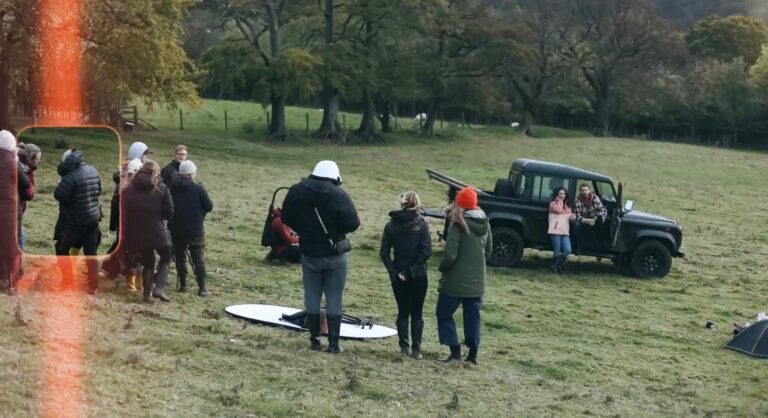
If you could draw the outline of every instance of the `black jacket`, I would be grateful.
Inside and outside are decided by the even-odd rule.
[[[169,227],[173,240],[193,240],[199,238],[204,237],[204,221],[206,214],[213,210],[213,204],[207,192],[202,184],[195,182],[187,176],[175,176],[171,182],[170,191],[174,206],[173,219]]]
[[[171,185],[173,178],[179,174],[180,163],[174,159],[167,165],[161,170],[161,176],[163,183],[169,186]]]
[[[67,225],[90,226],[99,222],[102,214],[99,200],[102,190],[99,174],[94,167],[86,164],[84,154],[76,149],[59,167],[62,177],[54,192],[55,199],[60,202],[60,209],[63,222]]]
[[[121,200],[122,220],[121,231],[122,237],[125,241],[126,249],[130,252],[142,252],[146,250],[167,247],[171,245],[170,236],[166,224],[173,216],[174,206],[169,192],[166,186],[161,183],[156,191],[151,181],[151,172],[140,170],[134,177],[129,186],[123,191]]]
[[[119,227],[120,191],[120,184],[121,178],[120,171],[115,171],[112,178],[115,185],[115,189],[114,189],[110,204],[110,210],[109,231],[117,231]]]
[[[388,213],[392,219],[385,227],[381,242],[380,255],[392,281],[397,278],[398,273],[404,273],[407,278],[426,277],[427,273],[426,261],[431,257],[431,240],[427,222],[414,210],[401,210]],[[394,261],[391,255],[394,248]]]
[[[300,235],[299,245],[302,254],[311,257],[325,257],[331,255],[331,247],[314,210],[317,209],[333,241],[337,242],[343,239],[347,233],[355,232],[360,225],[359,217],[352,201],[345,191],[331,180],[311,176],[290,187],[282,206],[282,221]]]

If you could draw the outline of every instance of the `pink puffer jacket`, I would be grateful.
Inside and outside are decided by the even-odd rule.
[[[572,213],[571,208],[559,201],[553,200],[549,206],[549,225],[548,234],[557,235],[563,235],[568,236],[569,234],[570,217]]]

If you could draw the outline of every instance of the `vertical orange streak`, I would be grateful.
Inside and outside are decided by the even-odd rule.
[[[77,417],[85,415],[84,370],[82,347],[83,336],[84,298],[80,293],[68,292],[60,293],[52,292],[45,298],[42,315],[43,326],[42,363],[42,385],[40,399],[40,409],[42,417]],[[81,93],[82,79],[81,57],[82,43],[80,38],[81,20],[81,0],[39,0],[41,14],[39,26],[42,49],[40,67],[41,88],[38,93],[41,119],[67,125],[79,125],[83,110]],[[49,272],[55,277],[60,275],[56,267],[55,258],[51,256]]]
[[[79,123],[82,113],[81,80],[82,76],[81,59],[81,53],[82,45],[80,37],[81,22],[80,17],[80,0],[39,0],[41,9],[40,34],[42,49],[40,68],[41,74],[41,88],[39,95],[42,117],[48,120]]]

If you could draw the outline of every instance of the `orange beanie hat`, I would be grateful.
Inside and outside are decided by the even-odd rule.
[[[468,187],[464,187],[456,196],[455,201],[458,206],[466,210],[477,209],[477,194],[474,188]]]

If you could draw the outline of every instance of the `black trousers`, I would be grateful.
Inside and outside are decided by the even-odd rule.
[[[172,251],[170,246],[153,249],[149,249],[142,251],[139,255],[139,261],[143,268],[144,292],[146,296],[152,288],[152,284],[161,289],[163,288],[167,280]],[[156,266],[156,258],[155,253],[159,254],[160,259]]]
[[[427,277],[418,277],[414,278],[410,278],[404,282],[399,280],[391,281],[393,292],[397,303],[398,309],[397,321],[406,321],[410,318],[413,323],[422,321],[423,317],[423,307],[428,286],[428,281]]]
[[[85,256],[95,256],[101,240],[101,234],[98,223],[86,226],[76,225],[65,225],[57,243],[56,250],[57,259],[59,267],[62,273],[63,282],[72,284],[74,280],[71,261],[69,257],[70,248],[75,248],[82,247]],[[87,257],[86,262],[88,273],[88,283],[90,287],[94,288],[98,287],[99,280],[98,273],[98,261],[93,257]]]
[[[185,280],[187,276],[187,251],[188,249],[195,276],[198,281],[204,280],[206,276],[205,255],[205,238],[201,237],[191,240],[183,240],[173,239],[173,250],[175,257],[176,270],[180,281]]]

